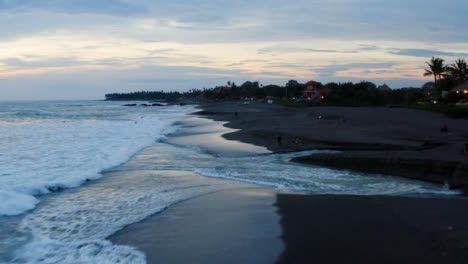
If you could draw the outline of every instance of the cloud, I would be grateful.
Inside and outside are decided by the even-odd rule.
[[[468,53],[448,52],[435,50],[421,49],[395,49],[389,52],[391,54],[404,56],[423,57],[441,56],[442,58],[443,56],[450,57],[468,57]]]
[[[247,64],[244,62],[239,62],[237,63],[231,63],[226,65],[226,66],[231,67],[237,66],[241,66]]]
[[[18,68],[31,68],[54,67],[62,67],[82,65],[87,63],[71,58],[46,59],[25,60],[17,58],[8,58],[0,61],[1,63],[11,67]]]
[[[342,51],[326,49],[305,49],[306,51],[318,53],[357,53],[357,51]]]
[[[358,49],[361,51],[372,51],[381,50],[381,48],[375,45],[361,44]]]
[[[326,78],[335,77],[337,72],[345,71],[353,69],[365,69],[365,71],[369,69],[388,69],[393,67],[398,64],[395,62],[385,62],[381,63],[359,63],[339,64],[335,64],[315,69],[313,70],[318,73],[319,77],[324,78]]]
[[[59,0],[0,0],[0,10],[6,10],[21,11],[35,9],[42,9],[51,11],[51,10],[69,13],[100,13],[114,15],[120,15],[124,16],[142,14],[146,13],[147,9],[140,5],[135,5],[125,1],[113,0],[65,0],[67,1]]]
[[[270,46],[258,49],[257,53],[259,54],[276,53],[305,53],[303,52],[310,53],[357,53],[357,51],[346,51],[331,49],[318,49],[301,47],[297,46],[285,45],[273,45],[275,46]]]
[[[0,73],[5,80],[8,69],[18,70],[7,84],[15,88],[14,82],[28,83],[32,89],[46,89],[56,77],[63,85],[69,82],[83,83],[80,87],[95,87],[95,91],[85,90],[95,95],[104,93],[105,87],[149,89],[156,88],[177,89],[216,85],[229,79],[237,82],[257,78],[281,85],[282,78],[333,80],[356,79],[379,76],[390,76],[403,82],[415,76],[422,79],[423,57],[467,57],[468,27],[468,2],[464,0],[378,0],[297,0],[292,4],[283,0],[257,0],[243,1],[221,0],[67,0],[0,0]],[[28,70],[35,72],[35,76],[24,74],[25,81],[17,77]],[[67,70],[47,72],[46,68],[62,68]],[[127,80],[119,84],[114,81],[115,76]],[[344,72],[351,77],[336,76]],[[80,76],[83,80],[76,81],[75,76]],[[87,71],[91,65],[95,72]]]

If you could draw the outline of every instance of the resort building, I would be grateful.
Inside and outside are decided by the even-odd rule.
[[[464,94],[468,94],[468,81],[465,82],[455,87],[454,89],[450,90],[451,94],[453,92],[458,94],[462,93]]]
[[[322,85],[321,83],[313,81],[310,81],[306,83],[306,87],[304,91],[303,92],[303,97],[308,99],[309,100],[320,100],[324,99],[324,97],[330,93],[330,89]]]

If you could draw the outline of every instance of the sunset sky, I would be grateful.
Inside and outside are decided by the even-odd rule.
[[[380,84],[386,83],[393,88],[412,86],[420,87],[424,82],[432,79],[422,77],[425,64],[432,56],[444,57],[449,64],[458,58],[468,59],[468,0],[300,0],[296,1],[222,0],[162,0],[154,1],[132,0],[0,0],[0,100],[43,99],[102,99],[105,93],[141,90],[186,90],[193,88],[213,87],[231,81],[240,84],[247,80],[257,80],[264,84],[284,84],[291,79],[302,81],[315,80],[323,83],[368,80]]]

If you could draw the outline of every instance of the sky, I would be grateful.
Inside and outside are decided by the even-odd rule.
[[[432,78],[423,76],[425,64],[432,56],[443,57],[449,65],[459,58],[468,59],[468,0],[299,0],[295,1],[273,0],[264,1],[256,0],[153,0],[0,0],[0,100],[103,99],[106,93],[148,90],[185,91],[194,88],[209,88],[232,81],[239,85],[248,80],[262,83],[283,85],[291,79],[303,82],[314,80],[324,83],[369,80],[379,85],[385,83],[394,88],[413,86],[418,87]]]

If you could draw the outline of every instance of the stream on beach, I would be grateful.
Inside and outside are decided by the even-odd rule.
[[[409,196],[457,196],[458,192],[448,190],[442,186],[397,177],[363,174],[341,170],[336,170],[294,163],[288,161],[294,157],[328,151],[310,151],[286,154],[272,154],[265,148],[238,142],[225,140],[222,135],[235,130],[224,127],[223,123],[191,115],[196,109],[192,106],[124,107],[125,102],[83,101],[44,101],[40,102],[0,102],[0,263],[146,263],[145,255],[135,248],[113,244],[106,238],[127,225],[138,222],[179,202],[213,192],[244,187],[250,184],[257,185],[283,192],[311,194],[398,195]]]

